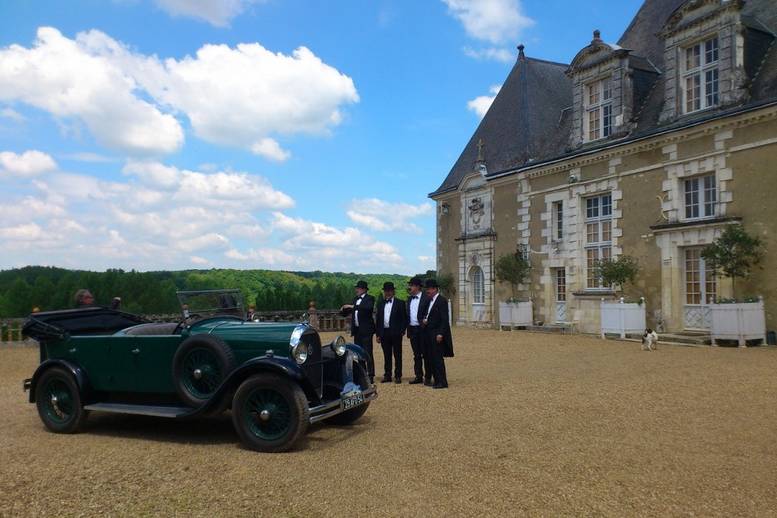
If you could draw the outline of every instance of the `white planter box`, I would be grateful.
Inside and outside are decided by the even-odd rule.
[[[618,302],[607,302],[602,299],[601,306],[601,334],[603,338],[607,334],[618,334],[621,338],[625,338],[627,334],[642,334],[646,328],[646,313],[644,299],[642,304]]]
[[[747,340],[761,339],[766,345],[766,331],[764,305],[762,301],[751,303],[715,304],[709,305],[711,324],[710,332],[713,345],[719,340],[736,340],[741,347],[745,346]]]
[[[499,302],[499,320],[500,326],[530,326],[533,322],[533,305],[531,301],[512,303]]]

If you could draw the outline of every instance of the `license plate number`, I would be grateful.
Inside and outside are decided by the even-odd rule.
[[[361,405],[365,402],[363,393],[358,393],[343,397],[342,402],[342,410],[348,410],[354,408]]]

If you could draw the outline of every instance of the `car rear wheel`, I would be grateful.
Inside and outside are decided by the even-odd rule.
[[[233,424],[242,442],[247,448],[262,452],[280,452],[288,450],[306,433],[309,422],[309,409],[307,399],[302,389],[295,383],[290,380],[274,374],[259,374],[249,378],[242,383],[235,394],[232,405]]]
[[[42,421],[49,430],[56,433],[74,433],[79,430],[88,416],[88,412],[83,407],[79,388],[72,375],[63,369],[57,368],[51,368],[43,373],[36,386],[35,395],[37,410]]]
[[[368,408],[370,403],[368,402],[359,406],[343,412],[332,417],[325,421],[330,424],[344,426],[352,424],[364,415]],[[369,384],[367,375],[363,367],[359,364],[354,364],[354,382],[358,384],[363,391],[369,388]]]
[[[201,405],[209,400],[223,381],[234,368],[235,362],[233,352],[221,338],[211,335],[195,335],[182,342],[173,358],[173,378],[178,395],[187,405],[196,407]]]

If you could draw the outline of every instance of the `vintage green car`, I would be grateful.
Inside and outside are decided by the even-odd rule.
[[[364,350],[340,337],[323,346],[316,330],[306,324],[245,321],[237,290],[214,290],[178,293],[184,315],[179,323],[149,323],[135,315],[101,307],[35,313],[25,322],[24,333],[40,342],[40,364],[32,378],[23,382],[31,403],[36,403],[40,419],[52,432],[71,433],[78,431],[90,411],[148,415],[167,418],[188,419],[221,413],[231,408],[233,425],[246,448],[271,453],[290,449],[305,433],[309,424],[321,421],[346,425],[360,418],[378,393],[367,377],[367,358]]]

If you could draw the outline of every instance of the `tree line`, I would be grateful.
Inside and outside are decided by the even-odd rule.
[[[256,270],[223,269],[143,272],[114,269],[98,272],[50,267],[29,266],[22,268],[0,271],[0,317],[24,317],[35,308],[44,311],[71,308],[74,304],[73,296],[78,289],[87,288],[93,293],[98,305],[108,305],[114,296],[121,297],[123,311],[141,314],[169,314],[179,312],[176,290],[227,289],[241,289],[244,305],[255,304],[257,311],[288,310],[308,309],[309,301],[314,300],[318,309],[335,309],[352,300],[354,293],[353,286],[360,278],[368,282],[371,294],[378,296],[385,281],[393,281],[397,288],[397,295],[403,299],[408,276],[389,274],[369,274]],[[435,274],[431,271],[420,275],[426,277]]]

